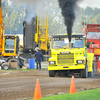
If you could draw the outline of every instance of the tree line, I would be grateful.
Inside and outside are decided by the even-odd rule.
[[[23,5],[9,5],[7,1],[6,3],[6,0],[2,2],[3,15],[5,31],[5,34],[23,34],[23,22],[25,18],[25,6]],[[85,32],[81,30],[86,26],[81,24],[83,23],[81,22],[86,22],[88,24],[100,24],[100,19],[99,21],[100,15],[100,9],[98,8],[90,8],[92,7],[80,8],[79,6],[78,10],[75,11],[76,15],[76,17],[73,27],[73,33],[83,33]],[[48,9],[48,14],[49,18],[48,27],[49,35],[54,34],[66,34],[66,27],[65,27],[63,18],[61,14],[61,11],[57,2],[57,0],[49,0]]]

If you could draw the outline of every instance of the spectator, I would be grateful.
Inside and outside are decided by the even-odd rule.
[[[36,54],[35,52],[36,62],[37,63],[36,67],[38,70],[38,63],[39,65],[39,69],[41,69],[41,62],[43,58],[43,55],[40,51],[39,53],[39,49],[38,48]]]

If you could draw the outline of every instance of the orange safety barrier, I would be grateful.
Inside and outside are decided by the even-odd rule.
[[[100,61],[98,61],[97,66],[97,73],[100,73]]]

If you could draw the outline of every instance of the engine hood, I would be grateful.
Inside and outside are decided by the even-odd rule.
[[[84,52],[85,49],[83,48],[73,48],[71,49],[53,49],[50,51],[54,54],[69,53],[80,53]]]

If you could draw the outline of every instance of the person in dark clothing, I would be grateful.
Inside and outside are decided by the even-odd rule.
[[[36,67],[38,70],[38,63],[39,65],[40,70],[41,68],[41,62],[43,58],[43,55],[40,51],[39,53],[39,49],[38,48],[36,54],[35,52],[36,62],[37,63]]]

